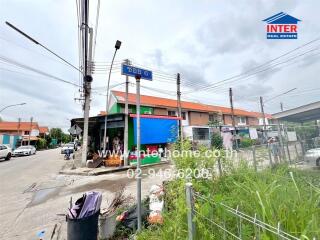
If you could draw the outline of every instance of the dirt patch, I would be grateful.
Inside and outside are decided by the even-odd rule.
[[[124,187],[128,185],[130,183],[135,181],[135,179],[130,179],[126,177],[122,178],[119,178],[115,180],[102,180],[98,182],[90,183],[73,188],[68,191],[68,195],[70,193],[76,193],[89,191],[100,190],[104,190],[112,192],[115,192],[121,188],[119,187]]]

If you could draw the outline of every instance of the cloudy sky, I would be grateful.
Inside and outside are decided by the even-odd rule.
[[[235,107],[258,111],[259,95],[266,99],[266,111],[271,113],[278,112],[280,103],[287,109],[319,100],[320,86],[319,76],[320,68],[320,31],[319,16],[320,2],[316,0],[295,1],[291,0],[230,0],[226,1],[210,0],[164,0],[160,1],[142,0],[101,0],[100,13],[95,51],[95,60],[100,69],[94,76],[92,101],[90,115],[94,115],[105,108],[105,89],[107,76],[104,67],[111,63],[115,40],[120,39],[123,44],[116,57],[116,63],[111,79],[111,86],[122,83],[126,80],[119,73],[119,63],[128,57],[133,63],[152,69],[156,76],[152,83],[143,81],[142,93],[152,95],[174,98],[175,86],[174,74],[180,72],[182,79],[182,99],[217,105],[229,105],[228,88],[232,86],[234,93]],[[4,120],[30,119],[32,115],[40,124],[65,128],[69,125],[69,119],[82,116],[82,105],[73,99],[80,97],[78,88],[11,64],[13,62],[25,65],[79,85],[79,76],[77,72],[53,56],[7,27],[4,21],[9,21],[32,36],[44,45],[78,66],[78,38],[76,0],[0,0],[0,107],[26,101],[26,106],[7,109],[0,114]],[[266,40],[266,25],[262,20],[280,12],[285,12],[299,19],[297,40]],[[90,24],[94,29],[96,21],[97,0],[90,0]],[[295,91],[272,100],[267,100],[296,87]],[[113,89],[123,90],[125,86],[119,85]],[[129,91],[136,91],[133,84]]]

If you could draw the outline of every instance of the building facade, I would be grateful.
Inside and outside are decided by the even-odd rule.
[[[211,105],[183,101],[181,102],[182,116],[183,135],[195,142],[198,142],[202,144],[210,144],[210,137],[213,130],[212,128],[222,127],[231,131],[235,131],[232,127],[232,116],[231,109],[227,107]],[[178,116],[177,99],[171,99],[144,95],[140,95],[141,110],[140,108],[141,114],[147,115],[174,116]],[[263,122],[262,113],[250,111],[235,108],[234,111],[234,119],[237,132],[243,132],[242,135],[248,135],[250,129],[254,131],[262,130]],[[125,103],[125,92],[117,91],[112,91],[109,101],[110,103],[109,114],[124,113]],[[136,95],[131,93],[128,94],[129,113],[136,113]],[[275,123],[270,114],[265,114],[267,124]]]

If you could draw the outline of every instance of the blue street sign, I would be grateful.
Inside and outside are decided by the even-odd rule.
[[[122,64],[122,75],[126,75],[134,77],[136,77],[136,75],[140,75],[141,77],[141,79],[143,79],[147,80],[152,81],[152,71],[147,70],[135,67],[130,65]]]

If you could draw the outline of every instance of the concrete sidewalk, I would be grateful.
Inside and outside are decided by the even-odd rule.
[[[133,169],[137,167],[135,166],[130,166],[110,167],[103,167],[93,168],[81,167],[73,169],[71,165],[70,167],[66,167],[60,171],[59,170],[59,174],[66,175],[72,175],[91,176],[96,176],[100,175],[107,174],[124,171],[126,171],[129,169]],[[158,163],[142,165],[141,168],[146,168],[160,165],[169,164],[169,162],[167,161],[162,161]]]

